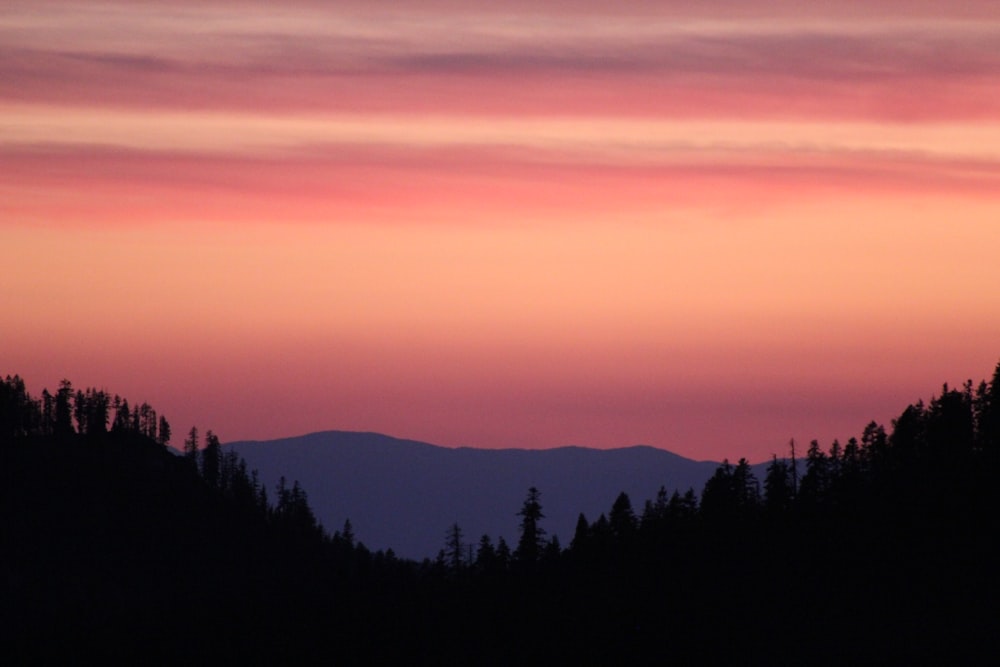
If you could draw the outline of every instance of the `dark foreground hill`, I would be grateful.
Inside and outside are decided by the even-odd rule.
[[[624,493],[607,499],[606,513],[577,522],[571,539],[560,545],[543,533],[546,493],[528,489],[517,508],[518,532],[508,549],[497,540],[481,539],[470,553],[462,539],[448,540],[442,558],[418,563],[360,546],[350,533],[319,531],[299,485],[285,483],[267,502],[265,490],[236,458],[221,452],[216,439],[182,457],[167,449],[163,427],[122,403],[108,429],[108,397],[96,390],[32,398],[17,377],[0,381],[0,664],[138,663],[191,664],[542,664],[995,664],[998,651],[996,548],[1000,499],[1000,366],[989,383],[943,391],[929,402],[907,406],[890,431],[869,423],[858,440],[810,445],[798,477],[776,459],[760,479],[745,463],[718,466],[698,494],[660,496],[639,511]]]
[[[445,546],[445,532],[456,522],[473,545],[485,534],[514,543],[518,533],[518,510],[529,486],[541,489],[545,517],[541,527],[568,545],[581,512],[591,521],[609,510],[612,500],[623,491],[638,503],[655,496],[662,485],[670,492],[700,491],[719,463],[693,461],[663,450],[641,446],[609,450],[569,447],[544,450],[448,448],[371,433],[331,431],[278,440],[228,443],[259,475],[268,488],[274,488],[282,476],[300,481],[319,520],[330,530],[340,529],[348,519],[357,538],[373,549],[393,549],[397,555],[418,559],[433,557]]]

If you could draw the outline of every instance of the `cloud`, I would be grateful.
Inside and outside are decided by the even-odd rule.
[[[881,32],[863,35],[814,32],[803,33],[670,35],[644,40],[603,40],[596,43],[569,42],[555,45],[529,44],[506,49],[416,53],[386,59],[390,70],[398,68],[411,73],[442,73],[499,76],[529,76],[565,73],[626,74],[660,77],[708,76],[713,77],[777,77],[845,81],[860,83],[898,78],[971,77],[1000,77],[1000,55],[994,47],[1000,35],[999,30],[991,34],[928,35],[916,32]]]
[[[480,7],[453,15],[424,9],[386,14],[357,7],[324,12],[306,3],[280,11],[234,13],[230,4],[164,14],[148,3],[138,7],[110,5],[109,16],[81,9],[44,20],[24,9],[24,19],[0,26],[0,100],[143,108],[338,110],[368,112],[575,115],[602,114],[732,117],[874,118],[888,120],[989,118],[1000,114],[1000,22],[968,20],[957,13],[938,23],[908,16],[890,20],[850,15],[824,21],[815,16],[790,19],[771,3],[755,3],[762,16],[743,20],[721,12],[710,20],[579,11],[558,14],[554,3],[542,18],[512,10],[496,15]]]
[[[7,223],[50,221],[66,224],[199,224],[206,219],[236,222],[363,222],[367,224],[414,222],[496,225],[508,226],[539,218],[558,224],[589,220],[654,220],[681,210],[764,210],[779,206],[867,197],[939,195],[991,202],[1000,188],[1000,161],[932,158],[913,153],[814,153],[806,151],[667,153],[661,162],[620,162],[606,156],[530,148],[475,146],[429,147],[337,144],[317,145],[279,154],[243,155],[115,148],[86,145],[4,146],[0,162],[5,181],[0,191]]]

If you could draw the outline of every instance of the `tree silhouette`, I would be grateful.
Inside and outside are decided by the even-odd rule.
[[[488,534],[483,534],[480,539],[476,551],[474,565],[477,571],[481,573],[488,573],[495,572],[498,568],[499,562],[497,552]]]
[[[263,486],[234,451],[223,451],[211,431],[203,453],[194,428],[185,443],[186,456],[201,460],[201,471],[162,448],[170,429],[151,407],[62,382],[59,392],[32,399],[18,375],[0,379],[0,540],[0,568],[8,585],[0,599],[6,649],[13,642],[25,658],[64,657],[39,651],[111,645],[124,656],[142,656],[152,645],[184,661],[289,661],[288,651],[348,662],[402,662],[416,650],[432,664],[529,662],[554,656],[571,663],[662,661],[785,664],[813,655],[835,664],[900,661],[964,664],[991,653],[997,593],[992,543],[999,487],[994,485],[1000,364],[990,382],[943,390],[938,397],[908,406],[894,422],[891,436],[872,421],[861,436],[823,450],[813,441],[798,494],[793,465],[773,456],[761,492],[748,461],[720,465],[699,496],[660,488],[638,519],[625,492],[592,524],[580,513],[570,550],[543,536],[540,492],[532,486],[518,514],[521,532],[514,558],[502,537],[496,546],[483,534],[473,559],[457,522],[449,528],[439,566],[396,558],[392,551],[372,553],[355,539],[349,521],[330,539],[317,524],[301,485],[280,480],[275,507],[269,507]],[[214,629],[202,639],[191,636],[192,623]],[[111,433],[101,433],[108,414],[112,410]]]
[[[976,447],[978,451],[983,452],[987,460],[995,464],[1000,458],[1000,364],[997,364],[990,382],[981,382],[977,390],[975,400],[976,428]]]
[[[184,456],[193,468],[198,469],[199,447],[199,433],[197,427],[192,426],[187,436],[184,441]]]
[[[580,513],[575,527],[574,536],[569,544],[572,551],[580,551],[587,547],[590,536],[590,529],[589,524],[584,514]]]
[[[71,403],[73,395],[72,383],[68,379],[63,379],[60,384],[55,397],[54,422],[54,434],[59,437],[65,437],[71,435],[74,431],[72,421],[72,408]]]
[[[210,429],[206,434],[205,446],[201,452],[201,472],[202,476],[209,485],[213,487],[219,487],[221,476],[221,445],[217,436]]]
[[[799,491],[802,502],[810,506],[816,506],[821,503],[829,488],[830,479],[829,474],[829,462],[826,453],[821,450],[818,440],[812,440],[806,456],[806,472],[802,479]]]
[[[630,540],[634,535],[637,528],[637,522],[629,496],[623,491],[617,497],[612,506],[609,516],[609,523],[612,534],[617,540],[622,541]]]
[[[733,486],[733,469],[727,458],[718,466],[712,476],[705,484],[702,492],[700,504],[702,515],[710,519],[719,519],[731,517],[734,513],[737,504]]]
[[[453,572],[457,572],[462,569],[464,553],[464,545],[462,541],[463,535],[460,527],[456,521],[449,528],[446,535],[445,557],[450,568]]]
[[[540,520],[544,518],[540,501],[540,491],[535,487],[531,487],[521,509],[517,515],[521,517],[520,528],[520,536],[514,558],[521,564],[531,565],[537,562],[540,556],[544,542],[545,531],[539,525]]]
[[[501,535],[497,541],[496,552],[498,569],[503,570],[507,570],[513,561],[513,555],[507,543]]]
[[[779,460],[775,454],[767,469],[764,485],[765,497],[765,507],[770,515],[782,514],[790,509],[794,495],[793,491],[790,466],[785,460]]]
[[[37,416],[39,411],[38,404],[32,400],[25,387],[24,381],[17,375],[12,377],[8,375],[5,379],[0,380],[0,438],[16,438],[25,436],[34,431],[39,420]]]
[[[171,437],[171,429],[169,423],[165,417],[161,415],[159,419],[158,437],[157,438],[158,443],[164,446],[169,445]]]

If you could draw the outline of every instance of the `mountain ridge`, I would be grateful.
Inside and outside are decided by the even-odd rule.
[[[719,462],[695,461],[664,449],[642,444],[606,450],[572,445],[546,449],[449,447],[367,431],[328,430],[269,440],[242,440],[224,444],[239,453],[272,490],[281,476],[301,483],[320,522],[332,533],[350,519],[355,535],[371,549],[392,549],[400,556],[419,559],[434,556],[443,545],[445,532],[455,522],[462,528],[466,543],[475,544],[483,534],[515,544],[518,532],[517,511],[529,486],[542,491],[543,529],[568,545],[580,512],[590,520],[609,510],[618,493],[627,492],[638,515],[645,500],[654,498],[661,485],[670,493],[691,488],[698,493]]]
[[[564,450],[576,450],[600,452],[613,452],[627,450],[650,450],[671,455],[684,460],[699,463],[712,463],[717,465],[722,462],[708,459],[692,459],[671,450],[642,443],[615,447],[604,448],[573,444],[539,448],[519,447],[508,447],[490,448],[467,445],[450,446],[409,438],[403,438],[376,431],[357,431],[337,429],[326,429],[296,435],[265,439],[244,439],[229,441],[224,446],[247,443],[251,444],[285,442],[283,441],[309,439],[332,434],[342,436],[362,436],[380,439],[388,442],[423,446],[453,451],[460,450],[495,452],[520,451],[531,452],[548,452]],[[768,462],[761,462],[753,466],[766,464]]]

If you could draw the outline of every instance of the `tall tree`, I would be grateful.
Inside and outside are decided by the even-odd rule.
[[[355,537],[352,524],[349,518],[346,519],[342,529],[339,533],[341,538],[349,547],[353,548],[355,545]]]
[[[929,407],[926,434],[931,454],[940,460],[951,459],[971,453],[974,447],[974,428],[971,381],[965,385],[964,391],[954,389],[949,390],[945,384],[942,395],[931,402]]]
[[[790,466],[786,461],[778,459],[775,454],[767,469],[764,485],[766,512],[773,514],[781,514],[787,511],[791,506],[793,493]]]
[[[523,564],[535,564],[539,559],[544,542],[545,531],[539,525],[540,520],[544,518],[540,501],[540,491],[535,487],[531,487],[521,509],[518,514],[521,518],[520,528],[521,532],[514,559]]]
[[[630,540],[633,536],[637,528],[637,524],[635,514],[629,496],[623,491],[617,497],[613,505],[609,514],[609,522],[612,533],[617,540],[621,541]]]
[[[170,426],[166,418],[162,414],[159,418],[159,426],[157,439],[158,443],[164,446],[169,445],[171,437],[171,431]]]
[[[7,437],[21,437],[34,431],[37,421],[38,405],[31,398],[27,391],[23,380],[17,375],[12,377],[8,375],[5,379],[0,379],[0,438]]]
[[[829,484],[829,463],[827,455],[821,448],[817,440],[812,440],[806,456],[806,472],[801,482],[800,493],[802,499],[806,504],[815,506],[821,503],[825,499]]]
[[[88,396],[83,391],[78,389],[74,396],[73,416],[77,424],[77,431],[80,435],[88,433],[88,426],[87,419],[88,415],[87,402]]]
[[[509,547],[505,539],[501,535],[498,539],[496,548],[497,568],[502,571],[508,570],[513,560],[513,556]]]
[[[998,364],[989,383],[982,382],[977,391],[975,401],[976,427],[976,444],[977,450],[986,454],[987,460],[995,463],[1000,456],[1000,364]]]
[[[883,426],[873,421],[864,427],[861,443],[862,451],[873,468],[880,469],[886,465],[888,456],[888,438]],[[923,404],[918,402],[915,408],[919,416],[923,411]],[[920,430],[923,431],[923,425]]]
[[[112,431],[117,432],[121,432],[129,430],[130,426],[130,407],[127,399],[120,399],[116,396],[114,415],[112,426]]]
[[[754,511],[759,504],[760,496],[760,486],[747,459],[742,457],[733,471],[733,483],[736,500],[741,512],[745,515]]]
[[[734,496],[733,481],[733,469],[727,458],[717,467],[712,477],[707,480],[703,488],[700,505],[703,516],[710,519],[715,519],[734,516],[737,504]]]
[[[184,442],[184,456],[197,469],[199,445],[199,435],[197,427],[192,426]],[[127,412],[127,401],[124,404]]]
[[[54,431],[57,436],[63,437],[73,433],[72,414],[72,408],[71,403],[73,395],[72,383],[66,379],[61,380],[55,399],[55,418]]]
[[[453,572],[457,572],[462,568],[463,562],[463,551],[464,547],[462,539],[463,535],[460,527],[456,521],[449,528],[446,534],[446,539],[445,554],[449,567]]]
[[[474,565],[477,571],[483,573],[496,571],[498,564],[498,557],[495,549],[488,534],[481,535],[476,552]]]
[[[55,399],[46,388],[42,390],[42,403],[41,428],[42,434],[47,436],[53,434],[55,430]]]
[[[573,551],[580,551],[586,547],[589,541],[590,531],[590,525],[582,511],[578,516],[577,522],[575,527],[574,536],[571,541],[570,548]]]
[[[221,459],[221,445],[219,439],[210,429],[206,434],[205,446],[201,453],[202,464],[201,469],[202,476],[210,486],[216,487],[220,487]]]

